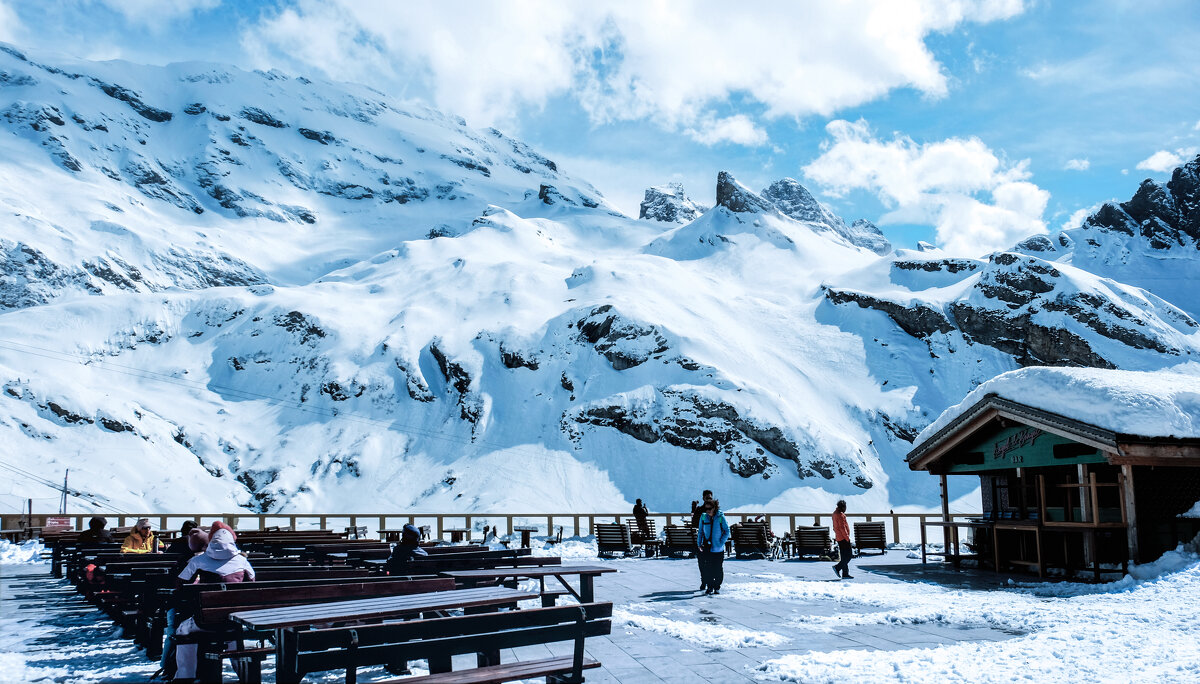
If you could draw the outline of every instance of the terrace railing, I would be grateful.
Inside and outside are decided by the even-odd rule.
[[[132,525],[138,518],[147,517],[159,529],[177,529],[188,518],[206,525],[219,519],[240,530],[276,526],[297,529],[338,529],[364,526],[372,536],[384,529],[396,529],[407,523],[428,525],[435,538],[442,538],[445,530],[462,529],[480,532],[485,524],[497,528],[497,534],[512,534],[515,526],[536,526],[543,534],[554,535],[561,525],[565,537],[594,534],[596,523],[623,522],[632,518],[632,513],[429,513],[417,512],[387,513],[233,513],[162,513],[120,514],[88,513],[53,514],[0,514],[0,528],[6,531],[26,529],[34,536],[52,517],[59,522],[70,522],[70,529],[85,529],[92,515],[105,515],[111,528]],[[940,513],[847,513],[850,523],[864,521],[888,521],[889,543],[919,543],[921,522],[943,519]],[[725,512],[727,519],[732,523],[765,517],[774,533],[780,535],[793,530],[798,526],[831,526],[831,515],[827,513],[765,513],[753,512],[737,513]],[[691,513],[650,513],[658,525],[683,524],[691,519]],[[951,515],[956,520],[979,517],[979,513]]]

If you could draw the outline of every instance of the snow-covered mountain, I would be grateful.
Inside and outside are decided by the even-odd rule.
[[[1017,245],[1017,251],[1051,260],[1069,263],[1097,274],[1150,290],[1182,307],[1194,316],[1200,316],[1200,270],[1197,259],[1200,254],[1200,156],[1175,169],[1170,180],[1164,184],[1145,179],[1128,202],[1106,203],[1079,227],[1048,236],[1036,236]]]
[[[901,459],[917,431],[973,387],[998,373],[1032,363],[1154,369],[1187,360],[1200,346],[1193,306],[1097,276],[1073,262],[1013,252],[981,260],[949,259],[932,252],[894,252],[872,224],[846,224],[790,178],[755,193],[722,172],[709,210],[672,185],[649,190],[639,219],[622,216],[597,191],[519,141],[365,88],[204,64],[158,67],[75,61],[3,47],[0,56],[0,432],[0,462],[24,470],[4,502],[15,509],[37,478],[57,482],[68,467],[73,485],[125,510],[503,510],[522,511],[611,510],[641,496],[655,509],[682,509],[705,486],[734,508],[821,509],[845,495],[861,510],[927,502],[929,481],[909,474]]]

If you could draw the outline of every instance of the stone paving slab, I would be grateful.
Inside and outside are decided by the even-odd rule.
[[[748,600],[729,597],[729,592],[707,597],[698,592],[698,572],[693,559],[628,559],[602,560],[621,572],[596,579],[597,600],[612,600],[615,609],[692,624],[709,624],[754,632],[773,632],[787,637],[787,642],[775,647],[713,648],[656,631],[641,629],[615,618],[611,636],[588,641],[589,655],[604,664],[587,676],[588,682],[754,682],[754,666],[789,653],[888,650],[936,647],[959,642],[1010,639],[1013,635],[986,628],[963,629],[929,625],[870,625],[843,629],[831,633],[807,631],[788,625],[800,615],[828,616],[847,611],[860,612],[873,610],[863,605],[846,606],[833,601],[807,602]],[[956,570],[935,563],[922,568],[919,560],[907,559],[905,551],[892,551],[884,555],[857,558],[851,566],[856,578],[847,583],[941,582],[970,589],[989,589],[1001,587],[1008,578],[988,572]],[[740,583],[777,579],[840,582],[833,574],[830,562],[818,561],[777,561],[728,559],[725,564],[725,589]]]

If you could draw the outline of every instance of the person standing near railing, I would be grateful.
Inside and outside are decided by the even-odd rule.
[[[704,506],[713,499],[713,494],[711,490],[704,490],[702,494],[703,505],[695,500],[691,502],[692,513],[691,522],[691,527],[693,531],[698,530],[700,519],[704,511]],[[708,588],[705,582],[705,570],[704,559],[698,551],[696,556],[701,582],[700,591],[704,591]]]
[[[729,527],[716,499],[709,499],[700,518],[697,534],[698,556],[700,563],[705,595],[718,594],[723,580],[723,563],[725,552],[725,546],[731,536]]]
[[[845,513],[847,506],[845,500],[839,500],[832,515],[833,521],[834,536],[839,550],[839,562],[833,566],[835,574],[842,579],[854,579],[849,575],[848,568],[852,552],[849,527]]]

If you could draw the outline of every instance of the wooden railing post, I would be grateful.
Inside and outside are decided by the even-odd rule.
[[[893,510],[888,512],[892,516],[893,538],[893,544],[900,544],[900,520]]]

